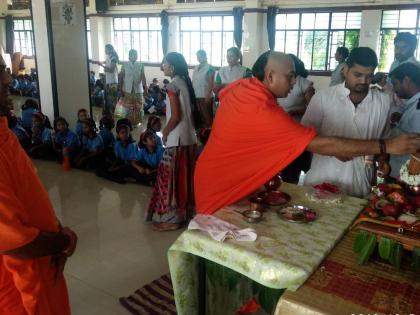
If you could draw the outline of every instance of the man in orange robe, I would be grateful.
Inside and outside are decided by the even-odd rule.
[[[234,203],[252,193],[287,166],[305,150],[315,153],[334,156],[344,159],[355,156],[380,154],[386,147],[388,154],[392,151],[402,155],[407,151],[414,152],[420,148],[420,141],[417,135],[407,135],[385,141],[385,146],[378,141],[365,141],[332,137],[318,137],[314,129],[304,127],[295,121],[277,104],[276,99],[286,97],[295,82],[293,61],[287,55],[276,52],[267,52],[259,57],[253,68],[254,78],[239,80],[222,90],[219,96],[220,104],[212,129],[211,135],[197,163],[195,173],[195,188],[196,207],[198,213],[211,214],[223,207]]]
[[[70,315],[68,295],[65,280],[62,272],[67,257],[71,255],[75,249],[77,237],[69,228],[61,228],[47,193],[40,181],[31,162],[21,147],[17,138],[8,128],[7,116],[10,111],[7,90],[10,79],[3,66],[0,70],[0,315]]]

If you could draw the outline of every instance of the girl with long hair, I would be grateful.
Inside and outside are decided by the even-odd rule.
[[[167,87],[167,123],[162,132],[163,136],[163,141],[166,146],[161,163],[158,168],[157,178],[147,215],[145,220],[153,222],[154,229],[161,231],[177,229],[193,215],[194,205],[193,177],[196,155],[196,147],[197,141],[194,124],[194,117],[196,102],[193,86],[188,71],[188,66],[184,58],[181,54],[173,52],[166,55],[162,66],[165,76],[171,77],[172,81]]]

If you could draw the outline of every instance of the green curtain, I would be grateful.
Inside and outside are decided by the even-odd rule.
[[[6,48],[6,53],[10,54],[11,58],[14,52],[14,25],[13,16],[11,15],[7,15],[5,19],[6,37],[6,45],[5,50]]]
[[[162,44],[162,48],[164,56],[166,55],[168,51],[169,31],[169,20],[167,11],[163,10],[160,15],[161,19],[161,30]]]
[[[276,16],[278,11],[278,7],[268,7],[267,14],[267,25],[268,41],[270,50],[274,50],[275,46],[275,42],[276,24]]]
[[[242,7],[236,7],[233,9],[234,23],[234,39],[236,46],[240,49],[241,49],[242,43],[243,23],[244,11]]]

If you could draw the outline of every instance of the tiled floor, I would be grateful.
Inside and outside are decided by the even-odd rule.
[[[64,173],[60,165],[52,162],[35,161],[39,175],[48,191],[58,216],[64,225],[70,226],[79,235],[79,243],[76,253],[68,262],[65,272],[68,283],[73,315],[128,315],[129,313],[119,305],[118,298],[129,294],[149,282],[168,272],[167,251],[181,231],[161,233],[153,231],[143,218],[153,188],[131,184],[121,185],[97,178],[94,174],[77,170]],[[142,128],[136,128],[132,134],[136,140]]]

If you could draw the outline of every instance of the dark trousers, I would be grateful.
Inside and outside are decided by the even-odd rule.
[[[97,176],[102,177],[117,183],[123,184],[127,182],[127,181],[134,182],[138,184],[149,185],[153,185],[156,179],[157,172],[155,171],[148,175],[144,174],[140,174],[137,169],[132,166],[128,164],[121,165],[114,170],[112,170],[112,165],[108,163],[104,163],[106,164],[97,169],[96,174]]]

